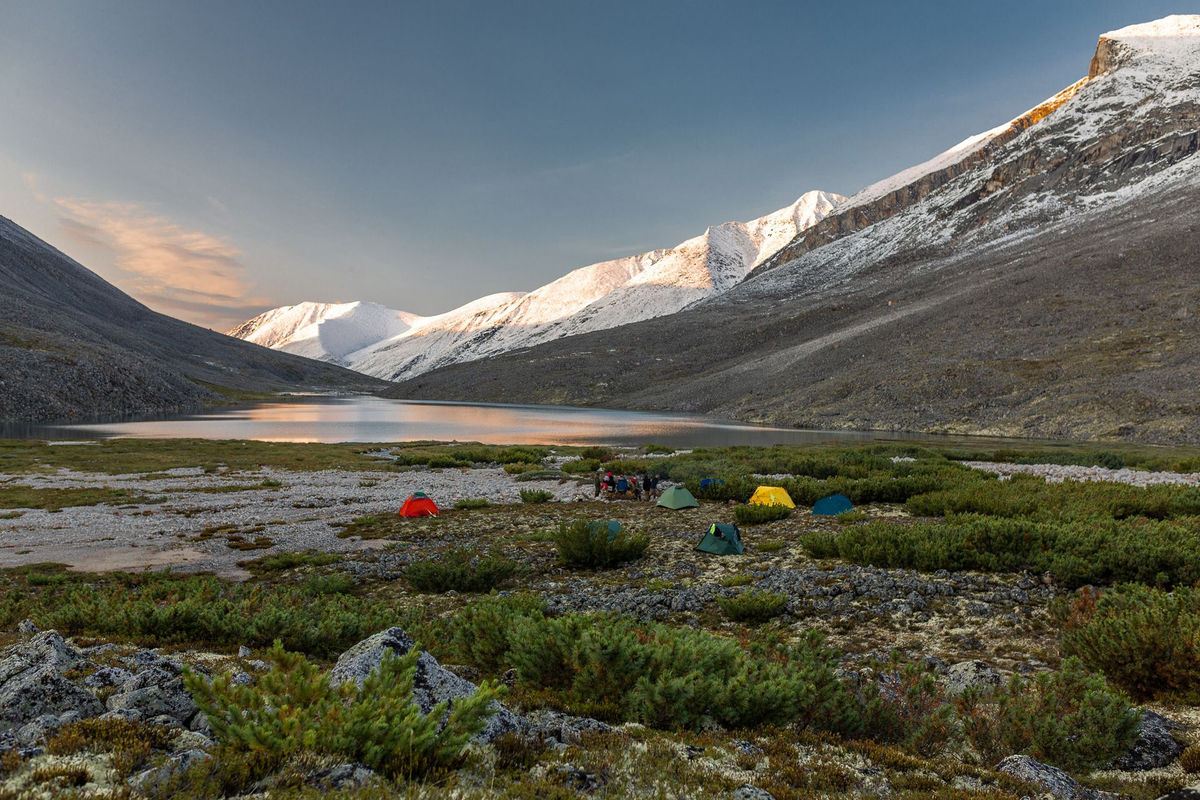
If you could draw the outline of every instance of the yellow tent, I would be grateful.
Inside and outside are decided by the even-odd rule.
[[[759,486],[749,500],[749,504],[762,505],[781,505],[794,509],[796,506],[784,488],[779,487],[763,486]]]

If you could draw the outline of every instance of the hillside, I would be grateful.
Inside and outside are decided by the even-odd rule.
[[[969,143],[961,159],[939,158],[861,194],[800,235],[733,289],[681,313],[621,328],[615,335],[574,337],[520,353],[423,375],[390,391],[397,397],[544,402],[698,411],[778,424],[1037,436],[1114,437],[1155,441],[1200,442],[1200,421],[1193,388],[1200,383],[1200,334],[1196,323],[1200,230],[1194,211],[1200,202],[1200,17],[1172,17],[1103,35],[1087,78],[1031,112]]]
[[[231,331],[232,335],[275,348],[344,365],[367,374],[394,380],[413,376],[441,366],[483,358],[580,333],[599,330],[677,312],[691,304],[727,291],[801,232],[831,213],[844,198],[826,192],[808,192],[793,204],[758,219],[715,226],[677,246],[581,267],[532,292],[489,295],[441,315],[425,318],[364,302],[340,304],[304,303],[268,311]]]
[[[156,313],[6,218],[0,217],[0,421],[67,421],[190,411],[248,392],[295,391],[375,391],[385,383],[335,366],[269,350]]]

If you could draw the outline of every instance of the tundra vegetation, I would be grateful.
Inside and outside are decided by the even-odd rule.
[[[1149,799],[1185,784],[1199,767],[1200,737],[1185,726],[1171,732],[1181,751],[1148,773],[1110,769],[1137,739],[1146,708],[1187,722],[1200,702],[1199,488],[1045,481],[1024,475],[1002,480],[958,463],[973,460],[1197,472],[1200,455],[1180,448],[1034,446],[1012,449],[913,444],[668,450],[415,444],[376,446],[114,441],[76,448],[0,441],[0,508],[51,508],[64,497],[34,503],[19,477],[62,469],[122,473],[195,467],[236,472],[264,490],[260,469],[387,471],[522,466],[508,474],[549,473],[574,481],[577,462],[626,474],[646,470],[689,487],[702,507],[666,514],[638,501],[460,503],[437,519],[401,520],[378,515],[346,521],[352,535],[386,540],[386,547],[355,553],[280,552],[245,561],[249,581],[169,573],[79,573],[48,563],[0,571],[0,624],[4,644],[18,643],[23,619],[89,646],[112,643],[66,677],[78,681],[146,647],[186,664],[183,681],[208,723],[208,756],[175,770],[178,730],[132,718],[81,719],[49,733],[40,756],[9,749],[0,759],[0,796],[217,797],[268,792],[274,797],[668,797],[727,798],[746,785],[776,797],[1020,798],[1043,790],[996,766],[1016,753],[1062,769],[1087,786]],[[732,521],[760,481],[786,488],[798,509],[744,531],[745,554],[720,558],[692,550],[710,523]],[[331,681],[331,665],[358,641],[398,626],[419,644],[405,656],[387,656],[363,683]],[[499,701],[528,720],[551,711],[596,721],[573,738],[516,733],[474,742]],[[473,695],[423,711],[412,700],[420,649],[479,686]],[[857,511],[837,518],[813,518],[805,507],[834,492],[851,498]],[[318,780],[339,764],[358,764],[367,778],[334,786]],[[994,677],[962,683],[958,667],[978,662]],[[621,521],[621,534],[592,521]]]

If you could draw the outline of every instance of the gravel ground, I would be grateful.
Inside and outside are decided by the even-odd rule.
[[[1112,469],[1096,466],[1089,467],[1073,465],[1035,464],[1016,464],[985,462],[963,462],[966,466],[1003,476],[1018,474],[1041,475],[1049,482],[1061,482],[1065,480],[1109,482],[1115,482],[1138,486],[1169,484],[1195,486],[1200,486],[1200,473],[1153,472],[1130,469]]]
[[[343,552],[381,546],[382,542],[339,537],[337,523],[347,523],[359,516],[395,513],[409,493],[423,490],[445,508],[460,499],[481,497],[493,502],[519,502],[520,489],[546,489],[560,502],[583,496],[576,483],[553,480],[516,482],[500,468],[403,472],[326,471],[300,472],[266,469],[256,472],[206,474],[199,468],[173,470],[149,481],[141,475],[106,475],[63,470],[51,475],[0,476],[0,486],[30,486],[36,488],[82,488],[109,487],[160,500],[151,504],[77,506],[53,512],[30,508],[14,519],[0,519],[0,568],[43,562],[65,563],[78,570],[97,571],[171,567],[183,571],[212,571],[228,577],[247,577],[236,562],[277,552],[314,549],[326,552]],[[247,541],[266,536],[274,545],[246,552],[230,546],[228,535],[238,535]],[[215,492],[211,489],[232,486],[254,486],[246,490]],[[280,482],[280,487],[258,487],[265,480]]]

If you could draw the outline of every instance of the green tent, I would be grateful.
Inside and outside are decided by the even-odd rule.
[[[686,508],[699,508],[698,503],[692,494],[683,486],[674,486],[664,490],[658,501],[657,506],[675,510]]]
[[[735,525],[716,523],[711,526],[707,534],[695,549],[700,551],[719,555],[740,554],[745,550],[738,529]]]
[[[607,529],[607,538],[609,542],[613,541],[622,529],[621,523],[614,520],[608,520],[606,521],[593,521],[588,524],[589,533],[598,533]]]

